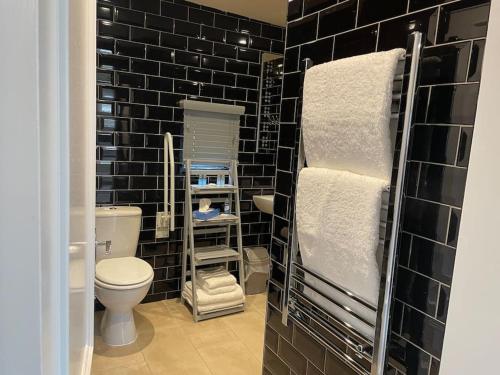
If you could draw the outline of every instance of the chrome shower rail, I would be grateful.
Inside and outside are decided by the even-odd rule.
[[[391,114],[391,130],[395,139],[400,135],[402,140],[399,152],[395,152],[393,179],[397,181],[391,188],[389,202],[393,202],[392,217],[386,218],[382,214],[381,219],[385,226],[385,236],[381,235],[383,243],[383,258],[381,268],[380,290],[378,308],[358,295],[301,264],[295,216],[293,220],[290,250],[285,253],[286,273],[282,306],[282,323],[286,325],[289,319],[300,325],[326,346],[342,361],[358,374],[367,375],[383,375],[386,367],[387,343],[390,331],[390,319],[397,244],[400,224],[400,215],[407,158],[410,129],[413,117],[414,100],[417,86],[417,77],[422,45],[422,33],[415,32],[410,35],[406,57],[401,60],[394,78],[393,99]],[[374,331],[374,336],[368,335],[340,317],[329,311],[311,296],[311,292],[330,303],[344,315],[348,314],[357,322]],[[306,164],[302,134],[300,130],[297,165],[296,183],[301,170]],[[369,319],[345,304],[342,300],[352,301],[368,313],[377,315],[375,321]],[[313,64],[310,59],[304,59],[301,63],[302,79]],[[335,346],[334,342],[340,342],[345,349],[344,351]],[[312,280],[317,281],[329,289],[319,288]],[[404,108],[403,124],[399,121]],[[338,296],[334,298],[327,292],[331,291]]]

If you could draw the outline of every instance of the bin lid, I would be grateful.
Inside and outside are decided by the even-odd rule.
[[[269,260],[269,255],[266,248],[262,247],[253,247],[251,248],[244,248],[244,259],[250,263],[257,262],[255,263],[268,262]]]

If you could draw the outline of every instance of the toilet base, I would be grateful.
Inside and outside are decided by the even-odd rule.
[[[101,333],[103,340],[107,345],[114,346],[123,346],[132,344],[137,338],[137,334],[132,309],[123,311],[113,311],[107,308],[106,308],[101,321]]]

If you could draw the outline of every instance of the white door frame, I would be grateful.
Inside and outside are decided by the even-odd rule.
[[[0,316],[0,374],[61,375],[70,373],[69,336],[69,287],[68,258],[70,202],[69,170],[69,138],[71,111],[70,84],[80,83],[84,89],[88,139],[88,168],[95,168],[95,2],[87,0],[21,0],[0,2],[0,45],[2,52],[0,63],[0,229],[0,298],[2,305]],[[94,255],[87,260],[88,275],[85,286],[87,293],[85,340],[86,359],[81,366],[81,374],[89,374],[93,339],[93,283]],[[81,74],[75,74],[74,66],[70,66],[71,47],[85,51],[86,60],[80,60]],[[69,22],[70,18],[80,17],[80,23]],[[88,177],[95,188],[94,173]],[[93,255],[93,244],[87,243],[88,248]],[[89,199],[96,198],[89,189]]]

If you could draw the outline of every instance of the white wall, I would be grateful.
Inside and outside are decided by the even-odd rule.
[[[498,357],[500,353],[500,188],[500,117],[499,113],[500,59],[500,1],[492,1],[477,112],[458,245],[442,359],[440,375],[492,374],[498,373]]]
[[[38,46],[37,21],[38,13],[36,0],[0,1],[0,46],[2,53],[0,60],[0,241],[0,299],[1,303],[0,322],[0,374],[41,374],[41,288],[40,197],[39,192],[40,180],[38,95],[38,66],[37,62]],[[25,353],[30,353],[27,359]]]

